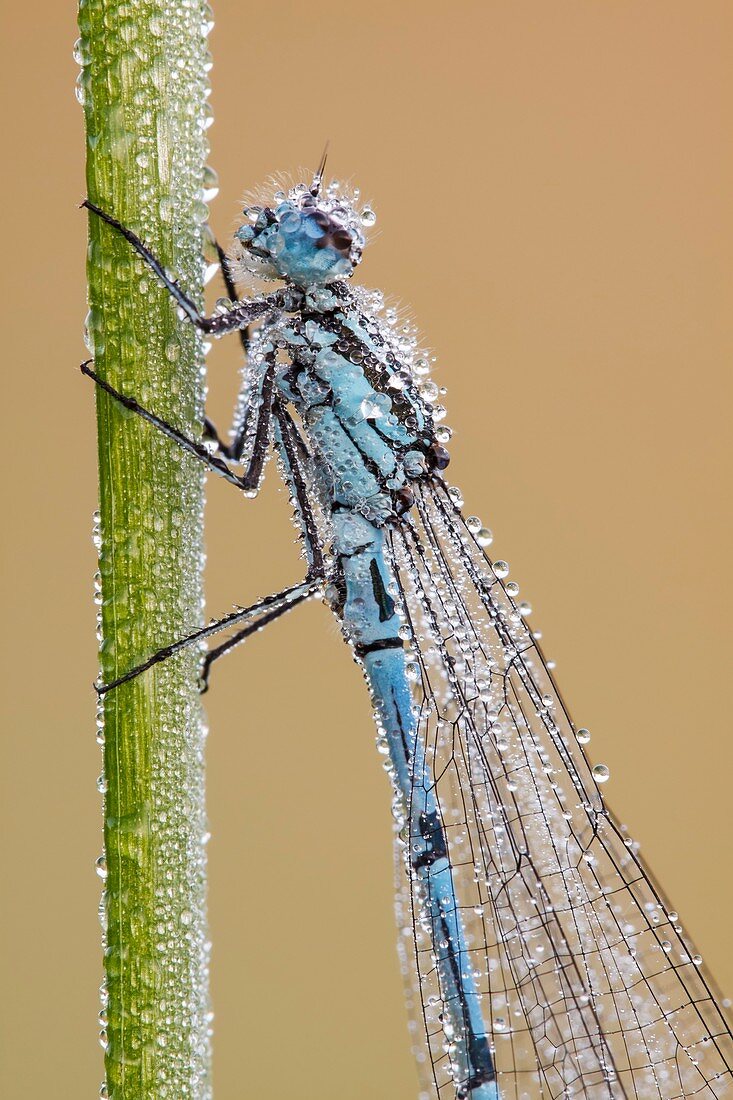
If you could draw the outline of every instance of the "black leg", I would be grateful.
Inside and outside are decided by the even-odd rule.
[[[245,408],[243,412],[239,412],[229,433],[229,442],[224,442],[210,418],[204,420],[204,437],[215,443],[220,454],[227,459],[239,461],[242,455],[250,419],[250,408]],[[215,247],[219,260],[220,268],[228,297],[233,302],[239,301],[232,276],[227,255],[219,243],[215,241]],[[245,360],[248,360],[252,337],[252,325],[239,329],[239,336]]]
[[[259,485],[268,445],[274,381],[274,366],[266,373],[262,389],[262,403],[259,409],[253,452],[248,468],[241,477],[232,472],[226,461],[211,453],[203,443],[192,439],[141,405],[135,399],[121,393],[104,380],[89,365],[90,359],[81,364],[80,370],[123,406],[139,415],[183,449],[200,460],[210,469],[246,493],[252,493]]]
[[[164,420],[140,405],[135,399],[122,394],[103,379],[89,365],[93,360],[88,360],[81,364],[81,371],[107,393],[126,408],[140,416],[186,451],[201,461],[210,469],[241,489],[248,490],[248,486],[243,479],[232,472],[225,461],[210,453],[203,444],[188,437]]]
[[[215,425],[207,416],[204,420],[204,437],[216,444],[218,452],[226,459],[238,461],[242,453],[249,423],[249,408],[245,408],[243,413],[239,413],[229,433],[229,441],[225,442],[220,436]],[[219,258],[220,266],[227,293],[231,301],[237,301],[237,293],[231,274],[226,254],[219,244],[215,241],[215,247]],[[252,335],[252,325],[239,329],[239,337],[246,362],[248,358]]]
[[[314,577],[278,593],[265,597],[249,607],[240,608],[175,642],[163,647],[144,661],[110,683],[96,687],[98,695],[102,696],[151,668],[197,643],[254,616],[255,620],[242,631],[240,641],[313,595],[323,579]],[[226,648],[218,647],[224,651],[232,646],[227,643]],[[211,661],[204,664],[207,671]],[[232,645],[237,644],[232,638]]]
[[[232,459],[230,444],[224,442],[220,436],[216,427],[213,422],[208,417],[204,417],[203,426],[203,438],[216,445],[217,452],[226,459]]]
[[[282,306],[284,297],[282,290],[263,298],[241,302],[225,314],[218,314],[208,317],[201,313],[196,304],[180,287],[175,279],[168,274],[160,262],[135,233],[123,225],[119,220],[108,214],[89,200],[84,200],[82,206],[99,217],[113,229],[125,238],[160,280],[192,323],[202,332],[214,335],[221,335],[244,328],[253,321]]]
[[[205,693],[209,688],[210,669],[213,663],[244,642],[247,638],[256,633],[312,596],[317,585],[305,587],[302,593],[294,597],[288,602],[276,606],[236,633],[224,643],[209,651],[204,659],[201,675],[201,694]]]
[[[204,417],[204,438],[215,443],[218,451],[225,459],[240,462],[249,428],[251,408],[247,406],[234,422],[229,434],[230,442],[224,442],[220,436],[216,427],[208,417]]]
[[[252,415],[257,417],[251,455],[245,472],[242,478],[242,487],[249,492],[255,491],[259,486],[261,480],[270,437],[270,429],[274,397],[274,383],[276,366],[274,356],[270,361],[264,373],[256,412],[249,406],[239,424],[235,424],[235,436],[230,444],[224,444],[211,420],[204,419],[204,436],[216,443],[218,452],[224,456],[225,460],[241,462]]]
[[[263,377],[257,420],[251,458],[244,478],[250,489],[255,489],[259,486],[269,443],[270,429],[273,401],[276,364],[273,355]]]
[[[238,296],[225,250],[215,240],[215,247],[219,260],[222,277],[224,281],[228,297],[233,302],[238,302]],[[246,329],[239,329],[240,341],[246,357],[248,354],[251,334]]]
[[[281,456],[290,488],[298,506],[309,565],[308,575],[321,575],[324,570],[324,562],[322,542],[306,485],[306,479],[302,464],[310,458],[306,447],[288,411],[280,400],[276,399],[273,406],[273,412],[280,432]]]

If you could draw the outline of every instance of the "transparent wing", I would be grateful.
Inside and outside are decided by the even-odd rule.
[[[501,579],[472,534],[444,484],[419,489],[411,517],[390,531],[389,552],[411,638],[420,734],[426,745],[428,770],[437,797],[468,941],[469,966],[482,993],[484,1020],[491,1035],[501,1100],[572,1097],[668,1100],[733,1096],[733,1044],[697,954],[680,932],[675,915],[605,804],[579,739],[538,646]],[[450,1045],[443,1030],[441,989],[417,888],[397,906],[415,949],[413,967],[437,1094],[447,1099],[456,1089],[450,1071]]]

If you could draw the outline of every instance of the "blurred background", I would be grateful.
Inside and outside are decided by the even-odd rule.
[[[357,181],[379,218],[358,278],[409,304],[437,358],[453,430],[451,478],[497,536],[492,551],[510,561],[578,724],[592,728],[591,759],[610,765],[607,799],[632,831],[721,986],[733,989],[731,846],[731,326],[733,9],[724,0],[418,2],[246,4],[215,0],[212,160],[222,182],[211,220],[220,238],[230,235],[242,191],[276,170],[315,166],[326,138],[331,140],[330,172]],[[101,958],[94,862],[102,841],[92,682],[96,674],[90,517],[96,502],[95,418],[92,389],[81,378],[86,218],[75,208],[85,192],[82,113],[74,98],[75,6],[46,0],[6,16],[4,230],[5,445],[2,818],[3,860],[0,1094],[7,1099],[96,1097],[103,1071],[96,1024]],[[311,604],[217,666],[209,697],[210,900],[217,1098],[329,1100],[416,1096],[395,948],[388,784],[381,772],[364,685],[325,608]],[[208,483],[207,590],[211,615],[285,585],[300,576],[287,503],[272,467],[259,501],[247,503],[219,479]],[[236,386],[237,344],[218,345],[209,365],[214,419],[227,423]]]

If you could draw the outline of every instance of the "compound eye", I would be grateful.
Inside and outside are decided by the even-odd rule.
[[[351,236],[346,229],[338,229],[333,233],[331,238],[333,246],[340,252],[348,253],[351,250],[352,240]]]

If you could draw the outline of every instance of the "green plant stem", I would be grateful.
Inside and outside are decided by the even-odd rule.
[[[197,686],[198,652],[182,654],[104,697],[104,856],[98,868],[105,881],[102,912],[105,935],[103,1013],[106,1079],[101,1095],[117,1100],[203,1100],[210,1095],[208,969],[205,893],[204,727]],[[201,0],[82,0],[80,7],[80,95],[86,112],[88,197],[139,233],[194,297],[202,295],[201,227],[207,213],[204,201],[207,8]],[[202,473],[196,462],[102,392],[97,394],[100,500],[101,679],[109,682],[165,644],[193,630],[202,618]],[[180,321],[170,299],[123,240],[92,216],[89,225],[89,336],[97,371],[108,381],[192,435],[200,431],[203,396],[202,346],[192,326]]]

